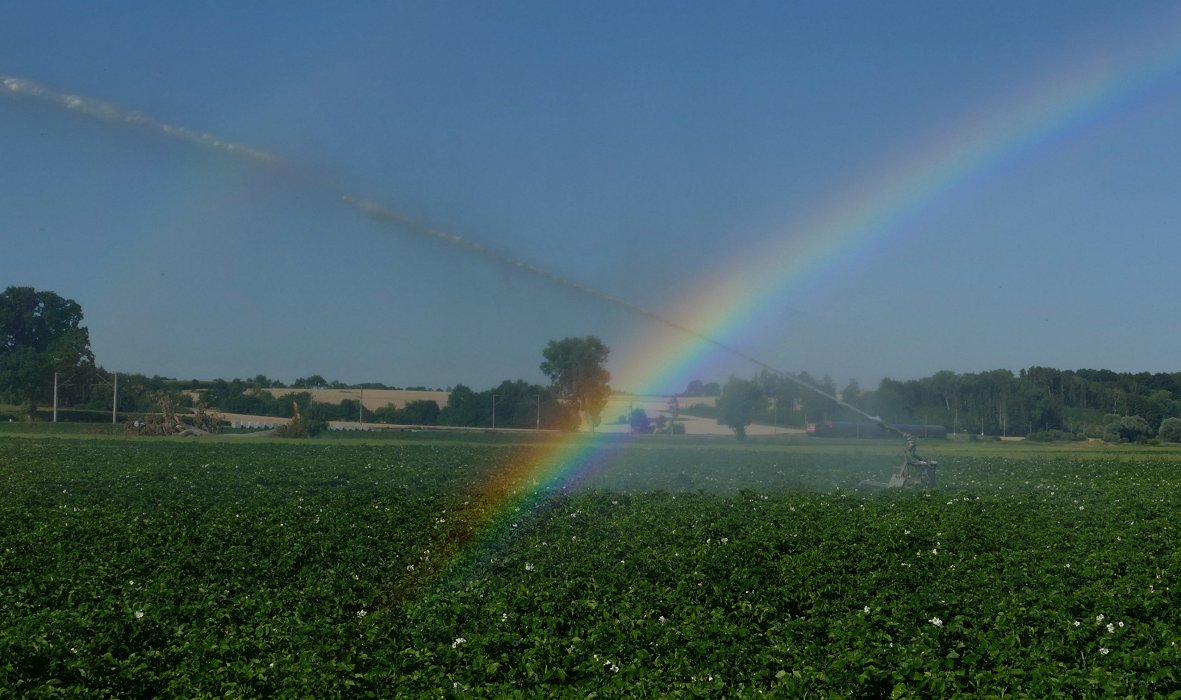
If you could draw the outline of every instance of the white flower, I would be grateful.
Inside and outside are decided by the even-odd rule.
[[[863,612],[867,614],[868,614],[872,611],[871,610],[870,606],[867,605],[863,607]]]
[[[508,618],[508,614],[506,613],[502,613],[502,616],[501,621],[503,622],[507,622]]]
[[[135,617],[138,619],[143,618],[145,614],[144,611],[140,610],[135,612]]]
[[[1079,627],[1081,624],[1081,622],[1077,620],[1074,620],[1073,623],[1074,627]]]
[[[1101,647],[1099,651],[1100,651],[1101,654],[1105,655],[1109,654],[1110,650],[1109,649],[1105,647]]]
[[[658,622],[662,623],[662,624],[666,622],[667,621],[665,617],[662,615],[658,618]]]
[[[1106,626],[1108,633],[1114,633],[1115,629],[1115,625],[1112,623],[1108,623]]]
[[[1098,623],[1102,623],[1105,618],[1105,615],[1101,614],[1100,614],[1096,616],[1095,621]]]
[[[358,618],[363,618],[367,615],[367,611],[365,609],[361,609],[356,612]]]
[[[723,537],[722,539],[721,537],[721,541],[723,544],[727,544],[729,541],[728,537]]]
[[[936,555],[938,554],[938,550],[933,548],[931,551],[932,555]]]
[[[933,625],[937,627],[943,627],[943,620],[938,617],[933,617],[928,621]]]
[[[452,649],[456,648],[460,645],[466,643],[466,638],[462,637],[457,637],[452,644]]]
[[[525,570],[528,571],[532,571],[537,567],[531,563],[526,563],[525,566]]]
[[[1125,622],[1121,621],[1117,623],[1120,628],[1124,627],[1124,623]]]

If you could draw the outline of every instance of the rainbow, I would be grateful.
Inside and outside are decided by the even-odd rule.
[[[1052,72],[964,122],[931,137],[904,162],[883,163],[871,170],[877,176],[865,179],[809,223],[794,225],[779,245],[714,277],[718,281],[685,301],[678,309],[662,316],[695,333],[678,333],[665,328],[653,331],[642,352],[627,356],[616,374],[625,376],[637,394],[658,394],[691,379],[710,358],[726,352],[759,325],[763,315],[858,256],[866,256],[908,234],[908,224],[1017,165],[1100,124],[1158,86],[1163,78],[1181,69],[1181,20],[1178,16],[1159,37],[1142,37],[1135,56],[1121,59],[1100,57]],[[626,444],[626,437],[580,435],[565,441],[527,448],[491,482],[477,489],[488,513],[475,536],[455,554],[459,557],[477,557],[503,535],[507,524],[554,490],[568,489],[602,469]]]
[[[1163,78],[1181,69],[1181,15],[1159,19],[1160,32],[1138,37],[1133,54],[1101,54],[1053,71],[969,119],[933,135],[903,158],[865,169],[870,173],[810,221],[787,224],[779,244],[714,276],[715,281],[666,314],[657,314],[506,256],[495,254],[472,242],[416,224],[342,191],[345,203],[383,221],[404,226],[592,295],[667,325],[614,368],[617,378],[638,394],[657,394],[697,374],[696,369],[723,353],[763,364],[735,349],[758,328],[769,311],[859,257],[869,257],[882,246],[906,236],[911,223],[1011,167],[1083,132],[1159,86]],[[473,488],[470,516],[441,536],[455,544],[445,557],[437,557],[421,579],[427,586],[465,561],[474,561],[506,532],[512,521],[554,492],[575,487],[610,463],[627,442],[626,436],[580,435],[526,446],[490,480]],[[36,99],[94,118],[164,135],[270,167],[289,167],[272,155],[206,133],[178,127],[92,99],[56,92],[24,79],[0,75],[0,94]]]
[[[1181,18],[1167,24],[1167,33],[1150,42],[1148,36],[1134,60],[1096,59],[1053,72],[1016,93],[920,144],[906,162],[893,161],[868,169],[877,174],[849,190],[812,221],[788,226],[792,233],[778,236],[780,242],[714,276],[719,282],[685,299],[679,308],[662,315],[730,346],[743,346],[739,339],[752,337],[769,311],[855,260],[872,257],[873,253],[904,238],[911,229],[906,225],[981,186],[1011,168],[1086,132],[1110,117],[1181,69]],[[666,392],[703,373],[695,370],[725,349],[660,329],[645,340],[643,353],[629,358],[617,373],[638,395]]]

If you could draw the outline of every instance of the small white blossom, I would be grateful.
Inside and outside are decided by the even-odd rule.
[[[1095,621],[1098,623],[1102,623],[1105,618],[1105,614],[1100,614],[1096,616]]]
[[[868,614],[872,611],[871,610],[870,606],[867,605],[863,607],[863,612],[867,614]]]
[[[143,618],[145,614],[144,611],[140,610],[135,612],[135,617],[138,619]]]
[[[531,563],[526,563],[525,566],[525,570],[528,571],[532,571],[537,567]]]
[[[1081,624],[1081,622],[1077,620],[1074,620],[1073,623],[1074,627],[1079,627]]]
[[[368,614],[366,610],[365,609],[361,609],[356,612],[358,618],[363,618]]]
[[[938,617],[932,617],[928,622],[937,627],[942,627],[943,623],[942,619]]]
[[[1115,627],[1114,623],[1108,623],[1106,626],[1108,633],[1114,633],[1116,628]]]
[[[662,623],[662,624],[666,622],[667,621],[665,617],[662,615],[658,618],[658,622]]]
[[[1110,650],[1109,649],[1105,647],[1101,647],[1099,651],[1100,651],[1101,654],[1105,655],[1109,654]]]
[[[462,644],[466,643],[466,638],[462,637],[457,637],[451,645],[453,649],[456,648]]]

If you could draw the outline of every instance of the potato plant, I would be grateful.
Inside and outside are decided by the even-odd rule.
[[[859,478],[880,478],[894,466],[898,446],[637,442],[619,446],[616,458],[579,482],[539,482],[521,465],[540,446],[464,438],[294,443],[173,442],[147,439],[0,437],[0,685],[17,697],[278,696],[323,697],[943,697],[956,695],[1177,697],[1181,688],[1181,616],[1177,607],[1179,472],[1175,452],[954,450],[941,471],[945,488],[929,491],[863,492]]]

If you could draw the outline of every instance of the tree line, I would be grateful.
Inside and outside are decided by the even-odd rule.
[[[51,292],[11,286],[0,297],[0,399],[17,404],[32,417],[56,395],[59,405],[97,412],[110,410],[118,382],[118,413],[154,412],[162,394],[184,407],[197,401],[226,412],[291,417],[296,407],[323,420],[352,420],[419,425],[570,429],[585,421],[596,427],[611,389],[605,364],[610,350],[595,336],[550,341],[542,351],[541,371],[552,381],[548,387],[511,379],[483,392],[455,385],[444,408],[431,401],[416,401],[402,407],[389,405],[370,412],[351,398],[332,405],[313,401],[310,388],[390,388],[378,383],[348,385],[316,375],[298,378],[288,387],[261,374],[249,380],[180,380],[135,374],[116,377],[95,362],[79,303]],[[1035,365],[1015,373],[1006,369],[959,374],[947,370],[916,380],[882,379],[876,390],[863,390],[854,379],[839,390],[830,377],[815,378],[806,373],[783,375],[765,371],[750,379],[731,378],[724,386],[694,380],[680,395],[682,413],[712,417],[734,429],[740,438],[752,422],[802,427],[809,422],[864,419],[837,404],[829,396],[892,423],[940,424],[952,432],[985,436],[1098,437],[1114,442],[1152,439],[1181,441],[1181,373],[1124,373],[1103,369],[1063,370]],[[714,406],[693,404],[693,396],[717,396]],[[292,389],[276,397],[273,388]]]
[[[19,405],[29,419],[37,417],[39,408],[49,403],[73,409],[72,417],[105,420],[108,411],[126,415],[157,412],[161,405],[218,409],[225,412],[291,418],[297,415],[316,425],[332,420],[418,425],[548,429],[575,429],[583,419],[596,426],[609,393],[610,375],[604,366],[610,350],[595,336],[550,341],[542,352],[541,370],[552,382],[547,387],[516,380],[506,380],[493,388],[479,392],[461,384],[451,389],[446,407],[431,400],[417,400],[400,407],[390,404],[372,411],[363,407],[359,398],[332,403],[314,401],[311,389],[389,389],[386,385],[372,382],[354,386],[327,380],[318,374],[296,379],[289,387],[260,373],[250,380],[181,380],[138,374],[113,374],[96,363],[79,303],[49,291],[38,291],[29,287],[9,287],[0,296],[0,400]],[[281,395],[273,389],[292,389]]]
[[[1100,438],[1117,443],[1155,438],[1171,442],[1181,441],[1181,373],[1123,373],[1102,369],[1063,370],[1035,365],[1015,373],[1005,368],[972,374],[941,371],[925,378],[901,381],[884,377],[876,390],[863,390],[854,379],[840,390],[829,377],[817,379],[805,373],[786,376],[765,371],[750,379],[730,378],[714,407],[693,404],[687,399],[684,413],[715,417],[741,436],[745,426],[754,423],[801,427],[810,422],[866,420],[826,396],[834,397],[862,411],[892,423],[943,425],[951,433],[1004,437],[1018,436],[1042,439]],[[825,395],[801,387],[800,382],[814,387]]]

